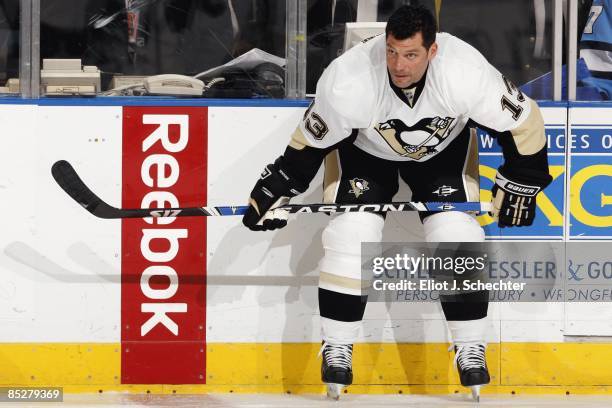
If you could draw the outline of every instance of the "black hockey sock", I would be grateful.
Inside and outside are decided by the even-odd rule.
[[[323,317],[338,321],[349,322],[361,321],[363,317],[367,301],[367,296],[350,295],[319,288],[318,294],[319,300],[319,308],[321,317]]]
[[[441,295],[440,298],[443,311],[447,321],[464,321],[481,319],[487,316],[488,306],[488,301],[489,291],[479,291],[465,294],[445,296]]]

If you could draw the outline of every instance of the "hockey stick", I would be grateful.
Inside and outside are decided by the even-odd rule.
[[[148,208],[122,209],[110,206],[89,189],[80,178],[70,163],[61,159],[52,165],[52,173],[53,177],[62,189],[73,199],[96,217],[109,219],[156,217],[216,216],[243,215],[249,206],[219,206],[172,208]],[[287,205],[279,208],[286,210],[290,213],[306,213],[367,212],[408,211],[475,211],[480,212],[489,211],[491,203],[469,202],[450,203],[446,202],[397,202],[382,204],[301,204]]]

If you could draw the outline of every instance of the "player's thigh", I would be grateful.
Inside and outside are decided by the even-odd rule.
[[[324,193],[324,203],[344,203],[348,204],[365,203],[381,203],[390,202],[398,189],[398,171],[396,162],[380,159],[365,152],[351,144],[342,144],[327,156],[325,160]]]
[[[478,149],[476,137],[470,137],[470,130],[466,127],[462,133],[444,150],[433,158],[425,162],[409,162],[400,167],[400,176],[409,186],[413,194],[412,201],[433,201],[456,202],[479,201]],[[420,213],[421,220],[433,213]]]

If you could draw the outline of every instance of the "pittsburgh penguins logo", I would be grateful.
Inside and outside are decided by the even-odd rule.
[[[355,179],[349,180],[350,186],[351,184],[351,189],[348,193],[354,194],[356,198],[357,198],[362,195],[365,191],[369,190],[368,181],[361,179],[357,178],[353,178]]]
[[[374,128],[384,139],[395,152],[402,156],[411,158],[415,160],[419,160],[426,156],[434,154],[439,151],[435,148],[446,139],[454,127],[451,127],[456,118],[447,117],[443,118],[437,116],[434,118],[426,118],[422,119],[412,126],[407,126],[401,119],[392,119],[378,124]]]

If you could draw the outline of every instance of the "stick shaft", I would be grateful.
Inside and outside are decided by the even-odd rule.
[[[69,162],[61,160],[55,163],[52,168],[52,174],[55,180],[66,193],[89,212],[98,217],[108,219],[159,217],[212,216],[222,216],[243,215],[249,206],[214,206],[170,208],[147,208],[123,209],[110,206],[89,189],[80,178]],[[397,202],[395,203],[369,204],[294,204],[281,207],[291,213],[320,213],[369,212],[427,211],[474,211],[478,212],[489,211],[491,203],[469,202],[458,203],[436,202]]]

